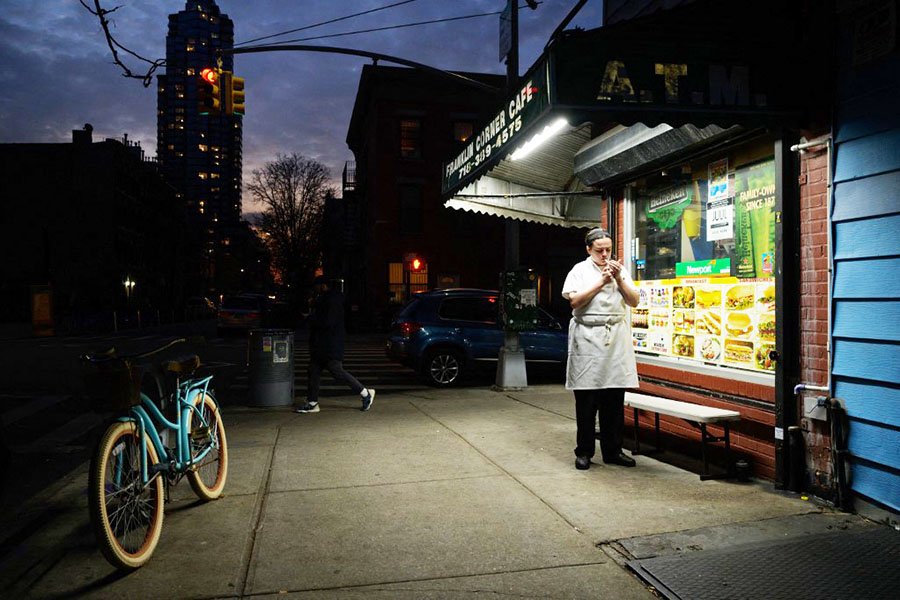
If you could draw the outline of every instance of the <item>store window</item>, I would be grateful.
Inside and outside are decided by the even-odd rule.
[[[404,304],[413,294],[428,291],[428,265],[423,260],[416,269],[411,269],[409,262],[396,262],[388,263],[388,286],[389,304],[394,305]]]
[[[414,159],[421,158],[421,121],[417,119],[402,119],[400,122],[400,152],[401,158],[409,158]]]
[[[474,128],[472,121],[455,121],[453,124],[453,140],[459,142],[464,142],[472,136]]]
[[[640,305],[632,311],[634,345],[638,352],[692,360],[727,369],[742,369],[764,372],[774,372],[775,314],[775,165],[770,144],[750,146],[675,167],[637,181],[631,189],[633,211],[632,272],[641,293]]]

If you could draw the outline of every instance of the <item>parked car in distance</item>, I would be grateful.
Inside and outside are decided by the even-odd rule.
[[[199,296],[194,296],[187,299],[185,303],[185,320],[201,320],[210,319],[216,316],[216,307],[212,300],[208,298]]]
[[[498,318],[498,292],[494,290],[466,289],[449,289],[417,294],[407,303],[394,319],[386,346],[386,355],[393,360],[412,367],[421,373],[430,384],[440,387],[457,385],[478,361],[497,361],[500,348],[504,345],[504,332]],[[539,307],[539,329],[520,333],[520,343],[527,361],[565,364],[567,357],[567,335],[556,318]]]
[[[230,331],[245,330],[262,327],[265,310],[265,301],[263,296],[228,295],[223,297],[221,304],[218,311],[217,331],[220,336]]]

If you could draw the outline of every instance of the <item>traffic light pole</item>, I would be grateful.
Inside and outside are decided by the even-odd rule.
[[[514,390],[527,388],[527,373],[525,364],[524,353],[520,346],[519,333],[506,328],[504,346],[500,349],[495,384],[495,390]],[[518,0],[508,0],[511,24],[510,47],[506,57],[507,71],[507,95],[511,96],[517,91],[519,82],[518,45]],[[505,218],[505,256],[504,267],[508,272],[519,268],[519,222],[511,218]]]

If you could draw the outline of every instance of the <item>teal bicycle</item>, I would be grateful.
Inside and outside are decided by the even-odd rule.
[[[101,437],[91,460],[88,491],[91,522],[102,554],[114,566],[123,570],[136,570],[150,559],[160,539],[169,487],[186,476],[192,489],[201,500],[210,501],[220,497],[227,479],[228,453],[225,429],[219,406],[210,387],[212,377],[190,378],[200,364],[199,356],[194,355],[152,363],[141,362],[187,339],[176,339],[163,346],[145,353],[128,356],[118,355],[114,349],[81,357],[92,376],[89,384],[94,392],[100,390],[109,407],[121,413]],[[160,406],[141,390],[141,382],[148,370],[156,375]],[[162,393],[159,376],[162,372],[175,375],[174,390],[169,394]]]

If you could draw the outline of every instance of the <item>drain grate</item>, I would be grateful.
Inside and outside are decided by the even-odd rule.
[[[711,550],[672,556],[629,561],[628,566],[670,600],[766,600],[807,598],[821,600],[881,600],[896,596],[900,582],[900,532],[883,527],[871,530],[820,535],[792,541],[748,545],[722,550]]]

